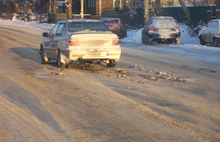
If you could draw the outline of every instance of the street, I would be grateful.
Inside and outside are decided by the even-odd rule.
[[[134,44],[121,43],[122,51],[121,58],[114,69],[107,68],[106,64],[101,63],[87,64],[71,63],[67,69],[61,69],[57,67],[54,61],[50,61],[49,64],[43,65],[40,62],[40,56],[38,53],[40,43],[43,38],[41,33],[46,30],[38,29],[31,30],[25,27],[7,26],[0,25],[0,125],[0,141],[15,142],[13,141],[26,142],[32,142],[36,141],[41,142],[98,142],[156,142],[160,141],[164,142],[175,141],[180,142],[184,141],[197,142],[220,142],[220,64],[216,63],[209,63],[189,58],[132,48],[127,46],[139,46]],[[170,46],[162,44],[163,45],[151,45],[154,47]],[[149,45],[141,45],[147,48]]]

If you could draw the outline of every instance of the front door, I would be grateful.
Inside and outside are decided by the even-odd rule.
[[[207,42],[213,42],[211,40],[211,36],[212,34],[211,33],[213,29],[214,23],[215,22],[211,22],[207,28],[207,38],[206,36]]]
[[[96,15],[96,0],[87,0],[86,3],[86,10],[85,8],[86,14]]]
[[[54,59],[53,56],[52,52],[53,46],[55,46],[53,41],[55,37],[55,34],[59,25],[60,24],[56,24],[50,32],[48,38],[46,42],[45,40],[45,46],[44,51],[47,57],[53,59]]]
[[[66,33],[66,24],[64,23],[60,23],[60,24],[56,32],[55,37],[53,41],[54,44],[53,49],[53,55],[56,55],[56,51],[58,47],[59,48],[62,49],[66,44],[67,43],[67,39],[64,38],[64,37]]]
[[[72,7],[72,13],[75,14],[80,14],[81,10],[81,0],[75,0],[74,2],[73,0]]]
[[[218,35],[219,29],[219,25],[218,21],[214,21],[213,24],[212,28],[210,30],[210,41],[211,43],[214,42],[213,39],[215,35]]]

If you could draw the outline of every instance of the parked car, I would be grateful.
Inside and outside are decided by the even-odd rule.
[[[205,45],[207,43],[215,43],[213,44],[217,47],[220,47],[220,19],[216,19],[214,20],[210,20],[212,21],[208,22],[207,26],[203,26],[201,30],[199,32],[198,36],[200,40],[200,44],[203,45]]]
[[[173,17],[165,16],[157,16],[155,17],[150,17],[143,29],[142,32],[142,43],[146,43],[149,45],[153,44],[152,43],[152,41],[164,41],[175,42],[176,44],[180,44],[180,28]]]
[[[98,20],[80,19],[73,19],[69,20],[63,20],[58,22],[52,29],[49,33],[46,32],[42,34],[44,38],[40,45],[41,63],[44,64],[51,60],[56,60],[59,67],[67,67],[70,62],[75,61],[73,62],[84,61],[89,62],[96,61],[108,63],[107,64],[108,67],[115,67],[116,63],[119,61],[121,53],[121,48],[119,42],[118,36],[110,31],[106,25],[102,21]]]
[[[103,21],[112,32],[116,34],[121,38],[127,37],[127,30],[125,26],[123,24],[121,19],[119,18],[107,18],[103,20]]]

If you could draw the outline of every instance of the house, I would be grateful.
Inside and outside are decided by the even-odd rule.
[[[111,17],[119,17],[119,10],[129,9],[144,8],[145,8],[145,0],[49,0],[52,1],[52,6],[55,2],[57,7],[58,8],[50,8],[54,10],[53,11],[52,13],[60,16],[62,20],[63,15],[61,15],[65,13],[67,14],[66,18],[80,18],[81,10],[81,1],[83,1],[83,13],[91,15],[89,18]],[[164,6],[177,5],[179,4],[179,0],[149,0],[149,8],[153,10],[151,11],[155,11],[159,8]],[[67,9],[67,5],[71,5],[71,9],[69,6]],[[55,21],[60,20],[59,18]]]
[[[100,17],[103,13],[108,12],[117,12],[123,8],[122,0],[84,0],[84,14],[99,15]],[[81,0],[72,0],[72,13],[75,14],[80,14],[81,12]],[[60,3],[65,3],[65,0],[59,0],[57,1],[56,1],[58,8],[59,9],[55,12],[58,13],[65,12],[65,5]]]
[[[84,0],[84,13],[93,15],[97,15],[102,16],[107,14],[108,13],[116,13],[120,10],[134,8],[144,8],[144,6],[145,0]],[[175,5],[179,4],[179,2],[178,0],[149,0],[149,7],[155,7],[158,1],[160,4],[158,5],[163,6]],[[81,0],[72,0],[72,5],[73,3],[72,10],[73,14],[79,14],[81,9]]]

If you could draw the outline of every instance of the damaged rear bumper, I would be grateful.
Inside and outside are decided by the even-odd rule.
[[[61,54],[62,54],[64,59],[66,63],[68,63],[72,61],[76,62],[79,61],[104,61],[104,62],[108,60],[115,60],[113,61],[118,62],[120,58],[121,52],[121,48],[117,48],[113,49],[107,49],[109,50],[103,49],[95,49],[85,50],[73,49],[69,49],[61,50]]]

